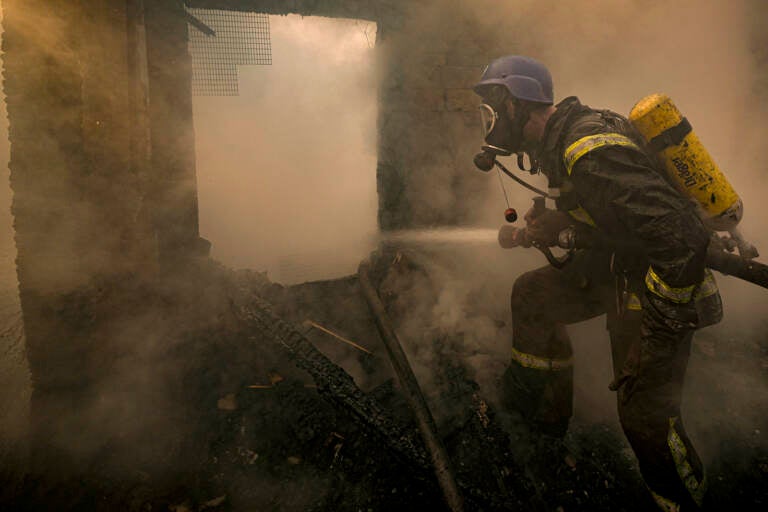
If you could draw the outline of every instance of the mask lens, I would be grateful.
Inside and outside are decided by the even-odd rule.
[[[482,136],[484,140],[487,137],[495,127],[498,118],[498,114],[494,111],[492,107],[484,103],[479,106],[480,116],[481,120]]]
[[[510,94],[506,87],[498,85],[494,85],[484,91],[483,98],[484,102],[496,110],[500,110],[504,108],[504,105],[507,99],[510,98]]]

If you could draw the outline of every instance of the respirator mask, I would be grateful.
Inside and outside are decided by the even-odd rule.
[[[531,157],[531,168],[526,169],[523,162],[523,155],[530,152],[526,146],[523,134],[523,129],[530,119],[530,106],[512,97],[504,86],[496,86],[489,89],[483,97],[483,102],[479,107],[483,139],[485,143],[482,147],[483,152],[476,157],[475,164],[482,170],[490,170],[493,160],[498,156],[509,156],[516,153],[518,157],[518,166],[523,170],[534,172],[537,167],[535,160]],[[507,102],[510,98],[514,102],[515,114],[513,120],[508,116]],[[479,165],[478,160],[481,155],[484,157],[479,160],[488,160],[491,165]]]

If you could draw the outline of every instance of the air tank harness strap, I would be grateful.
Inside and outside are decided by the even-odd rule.
[[[639,150],[639,147],[630,139],[624,135],[617,133],[605,133],[582,137],[570,145],[566,150],[564,154],[564,162],[568,175],[570,176],[574,167],[578,160],[590,152],[597,149],[608,146],[620,146],[631,147]]]
[[[683,117],[679,123],[665,130],[653,138],[649,142],[649,147],[654,153],[658,153],[671,146],[680,144],[688,134],[692,132],[692,127],[687,118]]]

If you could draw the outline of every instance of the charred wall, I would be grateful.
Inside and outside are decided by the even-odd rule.
[[[120,312],[129,314],[136,301],[129,291],[143,282],[158,280],[158,270],[179,268],[179,259],[197,248],[197,221],[189,69],[182,5],[174,1],[148,1],[145,15],[136,19],[135,2],[96,1],[59,3],[42,0],[4,0],[3,65],[11,147],[10,174],[20,298],[26,335],[26,351],[33,382],[32,411],[33,444],[51,461],[86,438],[95,439],[92,423],[78,412],[96,399],[97,383],[112,371],[110,356],[126,350],[106,326]],[[140,29],[147,58],[136,60],[128,37],[131,27]],[[142,82],[148,97],[135,94]]]

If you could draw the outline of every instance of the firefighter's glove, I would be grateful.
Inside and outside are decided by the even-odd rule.
[[[529,245],[535,242],[547,247],[558,246],[558,236],[560,232],[573,224],[573,219],[565,213],[556,210],[546,209],[538,213],[532,210],[525,214],[525,219],[527,223],[526,232],[526,238]]]
[[[676,302],[664,298],[650,291],[646,291],[644,304],[643,302],[644,319],[643,323],[650,327],[666,328],[668,331],[680,332],[697,328],[699,321],[696,305],[694,299],[684,303]]]

